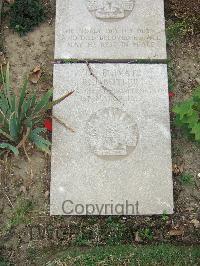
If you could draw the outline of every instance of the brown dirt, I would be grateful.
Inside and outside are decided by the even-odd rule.
[[[166,0],[165,3],[167,7],[170,11],[171,17],[186,18],[194,17],[194,18],[198,19],[200,15],[200,0],[189,0],[191,1],[185,0],[180,1],[178,0]]]
[[[32,32],[28,34],[24,37],[20,37],[17,33],[12,32],[11,30],[7,28],[4,30],[5,38],[4,46],[6,51],[11,68],[12,77],[13,83],[17,85],[25,77],[23,76],[30,73],[36,65],[41,65],[43,72],[42,82],[44,80],[40,86],[46,85],[51,86],[52,82],[52,75],[53,47],[54,45],[52,41],[54,38],[54,24],[52,23],[50,24],[46,22]]]
[[[175,214],[169,217],[114,217],[111,222],[108,218],[98,217],[81,218],[67,217],[49,217],[49,199],[48,195],[50,179],[50,158],[34,150],[30,150],[31,165],[24,156],[17,158],[12,157],[0,161],[0,183],[1,187],[0,202],[0,222],[1,226],[0,233],[1,240],[0,247],[0,252],[17,265],[33,265],[39,248],[52,248],[56,246],[60,247],[73,244],[79,245],[84,244],[90,245],[120,243],[136,243],[135,234],[145,228],[149,228],[153,234],[153,239],[142,239],[142,243],[151,242],[170,242],[193,243],[200,242],[200,231],[198,225],[200,218],[200,176],[200,147],[187,139],[172,124],[172,140],[173,162],[179,167],[183,166],[183,171],[193,174],[195,182],[194,186],[183,186],[180,182],[180,175],[174,175]],[[4,43],[7,59],[11,65],[11,70],[14,87],[19,84],[24,74],[28,74],[36,65],[41,64],[43,73],[38,85],[31,85],[31,89],[37,90],[38,94],[52,86],[52,69],[54,38],[54,25],[55,1],[46,1],[49,15],[48,20],[26,36],[22,38],[8,28],[8,22],[4,21]],[[171,99],[171,107],[176,103],[187,98],[198,84],[200,77],[200,61],[199,36],[197,31],[169,47],[168,51],[172,72],[173,86],[175,97]],[[183,1],[168,0],[167,5],[167,19],[188,18],[196,14],[196,18],[200,13],[198,4],[200,0]],[[8,230],[5,229],[13,217],[17,206],[19,206],[21,200],[28,200],[33,201],[33,208],[25,215],[26,219]],[[44,235],[36,229],[33,233],[27,225],[38,226]],[[170,235],[174,229],[177,235]]]

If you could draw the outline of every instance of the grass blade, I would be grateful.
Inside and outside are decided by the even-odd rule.
[[[35,114],[39,112],[43,109],[47,109],[49,101],[53,94],[53,90],[52,89],[48,91],[42,98],[38,103],[35,108],[34,113]]]
[[[18,122],[15,116],[15,112],[13,112],[10,117],[9,124],[9,128],[10,134],[14,141],[17,141],[18,139],[19,130],[18,126]]]
[[[12,104],[11,101],[10,86],[10,76],[9,72],[10,66],[9,68],[9,64],[8,62],[6,71],[6,75],[5,80],[3,77],[3,83],[4,87],[5,95],[8,100],[8,102],[11,108]]]
[[[8,143],[0,143],[0,149],[6,149],[12,151],[17,157],[19,154],[19,152],[17,148],[12,145]]]
[[[13,141],[12,137],[1,129],[0,130],[0,135],[2,135],[8,139],[8,140]]]
[[[65,94],[65,95],[56,100],[49,104],[48,109],[50,109],[54,106],[60,103],[68,97],[74,93],[74,91],[72,91]]]
[[[18,106],[18,114],[20,114],[22,110],[21,109],[21,108],[23,104],[25,99],[27,86],[28,82],[28,79],[25,79],[23,85],[21,89],[19,101]]]
[[[34,129],[31,133],[29,137],[31,141],[35,144],[37,148],[47,153],[50,153],[49,147],[51,146],[51,142],[49,142],[49,141],[45,139],[41,136],[39,134],[44,132],[47,130],[44,128],[38,128]]]

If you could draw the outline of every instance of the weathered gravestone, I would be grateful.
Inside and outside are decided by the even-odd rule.
[[[55,65],[54,72],[54,95],[55,99],[75,88],[75,94],[54,108],[54,115],[75,131],[67,130],[61,124],[54,121],[52,156],[51,205],[51,215],[57,215],[71,214],[76,215],[92,214],[111,215],[122,214],[135,215],[139,214],[145,215],[168,213],[173,213],[173,192],[171,172],[170,126],[169,121],[167,67],[163,64],[88,64],[66,64],[62,65]]]
[[[166,59],[166,42],[165,33],[164,10],[163,0],[57,0],[57,6],[55,44],[55,59],[69,59],[73,58],[77,59],[100,60],[121,60],[144,59],[158,59],[156,60]]]
[[[84,63],[55,65],[54,72],[54,98],[56,99],[71,90],[76,90],[72,96],[54,108],[54,116],[58,119],[54,120],[52,155],[51,206],[51,215],[83,215],[87,214],[102,215],[114,215],[118,214],[139,215],[173,213],[173,189],[171,173],[171,158],[167,66],[163,64],[122,64],[121,61],[127,62],[132,60],[141,59],[161,60],[166,59],[166,44],[164,20],[164,9],[163,0],[57,0],[55,59],[82,59]],[[111,62],[115,61],[115,64],[91,64],[92,59]]]

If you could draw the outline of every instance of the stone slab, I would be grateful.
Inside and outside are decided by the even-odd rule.
[[[74,133],[66,129],[59,123],[54,120],[53,131],[52,162],[51,191],[51,215],[71,214],[75,215],[96,214],[107,215],[122,214],[122,208],[129,208],[123,210],[123,214],[135,215],[139,214],[144,215],[160,214],[164,212],[173,213],[173,193],[171,161],[171,149],[168,92],[167,66],[163,64],[92,64],[88,65],[84,64],[62,64],[54,66],[54,98],[56,99],[71,90],[75,90],[74,94],[53,109],[54,115],[73,129]],[[132,203],[135,207],[134,212],[132,206],[126,206]]]
[[[109,60],[124,60],[147,59],[158,59],[156,60],[166,59],[166,43],[165,30],[164,7],[163,0],[57,0],[56,28],[55,37],[55,59],[66,59]]]

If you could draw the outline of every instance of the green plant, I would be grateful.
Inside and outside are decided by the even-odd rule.
[[[90,244],[90,237],[88,235],[81,232],[80,233],[73,241],[73,244],[79,246],[89,246]]]
[[[27,93],[28,82],[26,78],[21,89],[19,92],[19,96],[16,95],[10,85],[9,64],[7,67],[5,78],[2,74],[3,84],[2,88],[0,91],[0,149],[11,150],[14,154],[18,155],[19,151],[19,148],[23,147],[25,151],[25,142],[29,141],[36,145],[37,148],[45,152],[49,153],[49,148],[51,144],[43,135],[46,130],[42,125],[44,115],[46,111],[50,109],[55,105],[59,103],[71,94],[72,92],[68,93],[59,99],[54,101],[50,100],[52,99],[53,90],[51,89],[45,93],[45,95],[39,100],[37,100],[36,93],[30,94]]]
[[[169,218],[166,210],[164,210],[162,216],[161,220],[162,218],[162,221],[166,222]]]
[[[175,79],[174,66],[171,60],[169,60],[168,65],[168,84],[169,92],[173,92],[175,85]]]
[[[194,179],[193,175],[192,175],[188,173],[182,173],[184,174],[180,175],[180,180],[183,185],[192,185],[194,183]]]
[[[11,264],[7,261],[9,260],[7,260],[0,256],[0,266],[10,266]]]
[[[33,209],[33,205],[32,201],[28,200],[23,200],[17,204],[16,209],[14,209],[12,218],[10,220],[7,225],[7,230],[9,230],[13,227],[25,222],[26,218],[26,215]]]
[[[181,103],[177,104],[173,110],[173,111],[176,115],[175,122],[176,125],[182,129],[184,133],[188,135],[189,137],[198,142],[200,142],[200,87],[198,87],[193,94],[191,98]]]
[[[112,245],[121,243],[129,236],[127,231],[126,228],[125,224],[119,221],[117,217],[115,217],[109,216],[106,221],[106,226],[105,231],[106,229],[106,233],[109,237],[106,239],[106,243],[109,245]]]
[[[195,265],[199,265],[200,259],[200,250],[198,246],[187,246],[164,244],[157,245],[145,245],[141,246],[125,245],[110,246],[90,248],[81,249],[69,248],[52,255],[52,250],[47,253],[40,251],[41,252],[37,255],[35,264],[52,266],[59,265],[79,265],[83,266],[106,265],[127,265],[134,266],[138,265],[145,266],[149,266],[153,265],[158,266],[177,266],[186,265],[190,266]]]
[[[172,24],[167,27],[167,43],[169,44],[174,43],[177,39],[182,38],[186,35],[189,29],[189,27],[188,23],[184,20],[182,21],[177,21],[172,23]]]
[[[69,59],[64,59],[58,60],[62,63],[71,63],[69,64],[73,63],[76,63],[80,61],[79,59],[71,58]]]
[[[12,29],[13,29],[21,35],[23,35],[28,32],[32,30],[33,28],[37,26],[43,21],[45,16],[44,13],[44,8],[40,0],[15,0],[13,4],[11,5],[10,14],[11,16],[10,21],[10,25]]]
[[[148,240],[149,241],[153,240],[153,233],[151,229],[149,228],[145,228],[141,230],[140,231],[140,235],[144,240]]]

